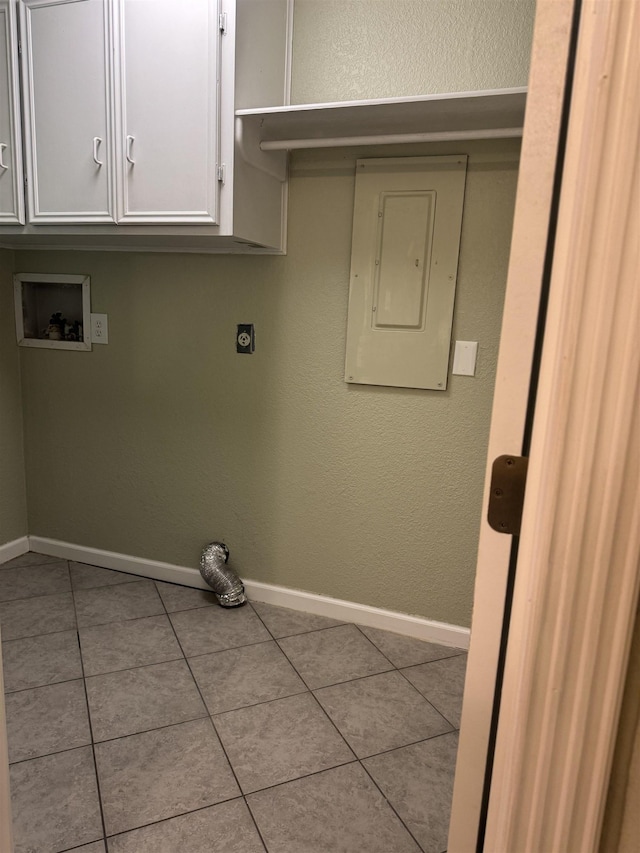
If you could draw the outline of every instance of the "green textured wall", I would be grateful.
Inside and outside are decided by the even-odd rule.
[[[487,439],[517,173],[518,144],[505,141],[463,145],[299,153],[294,159],[290,188],[289,249],[288,257],[261,257],[73,252],[16,252],[16,270],[91,274],[93,310],[109,314],[110,343],[86,353],[22,349],[30,533],[80,544],[195,567],[203,543],[219,537],[229,544],[235,567],[246,577],[465,625],[469,625]],[[454,332],[457,338],[480,341],[477,377],[452,377],[446,393],[346,385],[343,376],[355,157],[451,153],[462,150],[470,154]],[[255,322],[258,348],[253,356],[235,354],[235,324]]]
[[[13,252],[0,249],[0,545],[27,535],[27,519],[23,443],[20,370],[19,351],[16,342],[12,275],[13,265]]]
[[[536,0],[295,0],[292,103],[304,103],[389,97],[526,86]]]

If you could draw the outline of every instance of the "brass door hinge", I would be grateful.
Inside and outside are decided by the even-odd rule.
[[[492,468],[491,484],[488,508],[488,521],[491,527],[499,532],[508,534],[519,535],[521,525],[528,463],[528,457],[505,455],[501,455],[494,460]]]

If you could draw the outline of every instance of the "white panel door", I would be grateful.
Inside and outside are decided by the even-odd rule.
[[[18,76],[17,62],[16,31],[14,16],[15,6],[13,0],[0,0],[0,224],[22,224],[24,220],[23,187],[22,168],[18,108],[19,101],[17,84]]]
[[[27,164],[28,222],[39,223],[113,222],[110,176],[111,149],[109,107],[109,0],[22,0],[23,70]]]
[[[120,40],[121,62],[119,129],[120,196],[119,221],[132,222],[216,223],[218,186],[216,172],[218,144],[217,98],[218,40],[218,0],[190,0],[178,3],[173,0],[121,0]]]

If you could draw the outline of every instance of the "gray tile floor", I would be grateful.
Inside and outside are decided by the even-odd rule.
[[[210,593],[30,553],[0,567],[0,604],[16,853],[265,853],[441,853],[445,850],[466,656],[458,650],[260,603],[233,610],[221,610]]]

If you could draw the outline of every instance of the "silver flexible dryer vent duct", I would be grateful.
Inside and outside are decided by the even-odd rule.
[[[212,588],[220,605],[224,607],[234,607],[244,604],[246,600],[243,583],[232,569],[226,565],[229,557],[229,550],[223,542],[212,542],[203,549],[200,562],[200,573],[204,579]]]

